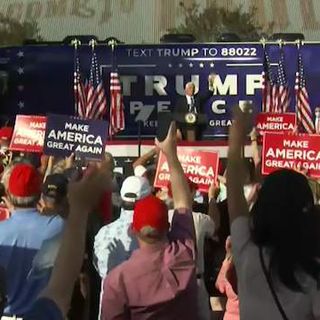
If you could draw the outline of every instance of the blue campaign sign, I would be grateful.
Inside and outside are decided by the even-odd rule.
[[[244,100],[251,100],[256,105],[255,113],[261,112],[262,92],[263,48],[260,43],[214,43],[210,44],[172,44],[150,45],[119,45],[113,54],[110,47],[106,45],[98,45],[96,50],[103,75],[109,105],[110,74],[113,64],[117,66],[122,84],[124,98],[126,129],[117,136],[121,138],[135,138],[138,133],[138,123],[140,123],[142,136],[149,139],[156,134],[157,113],[162,110],[173,110],[177,99],[184,94],[184,85],[190,80],[194,81],[200,94],[205,94],[208,87],[208,75],[215,73],[214,90],[212,97],[206,101],[204,109],[208,119],[208,125],[204,138],[225,137],[228,132],[228,127],[231,123],[231,110],[234,105]],[[19,113],[44,115],[50,113],[74,115],[73,77],[74,67],[74,49],[67,45],[55,45],[51,46],[30,46],[0,49],[0,101],[3,114],[14,116]],[[309,94],[312,111],[320,104],[320,65],[317,60],[320,55],[320,44],[306,44],[300,47],[305,70],[306,84]],[[283,45],[285,60],[285,70],[290,88],[290,107],[288,111],[295,112],[295,74],[297,70],[298,49],[295,43]],[[81,45],[79,52],[81,71],[84,77],[88,78],[91,58],[91,47]],[[276,74],[281,50],[277,44],[265,46],[270,58],[272,71]]]
[[[104,155],[107,136],[107,122],[100,120],[88,120],[80,119],[68,116],[58,115],[49,115],[47,119],[45,138],[44,146],[43,150],[44,154],[49,155],[65,157],[73,153],[78,157],[89,159],[93,159],[100,160]]]

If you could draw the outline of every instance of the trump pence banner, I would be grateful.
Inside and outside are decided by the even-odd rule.
[[[267,132],[277,132],[281,133],[288,132],[292,132],[295,130],[296,124],[296,114],[294,113],[261,113],[257,115],[256,120],[256,128],[258,133],[262,135]]]
[[[218,153],[214,152],[207,152],[178,147],[178,157],[182,167],[186,176],[196,184],[197,184],[199,191],[207,192],[211,184],[217,180],[218,171],[219,157]],[[170,181],[170,176],[168,163],[165,155],[161,152],[159,157],[155,181],[155,187],[163,188],[167,187]]]
[[[13,136],[11,140],[10,146],[10,150],[14,151],[33,152],[42,152],[44,140],[46,125],[46,117],[42,116],[17,115],[16,118]]]
[[[296,169],[306,170],[309,176],[316,178],[320,178],[320,135],[298,135],[274,133],[266,133],[263,140],[262,159],[262,174],[267,175],[278,169]]]
[[[64,157],[74,153],[77,157],[100,160],[104,155],[107,136],[107,121],[97,120],[80,119],[72,117],[60,115],[49,115],[47,121],[47,123],[44,146],[44,153],[48,155],[60,156]]]

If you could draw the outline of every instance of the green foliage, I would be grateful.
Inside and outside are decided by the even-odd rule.
[[[198,42],[207,42],[216,41],[221,33],[236,33],[243,41],[256,41],[272,31],[273,27],[271,23],[265,30],[264,28],[256,22],[256,7],[250,7],[248,11],[244,11],[243,7],[240,5],[232,9],[228,10],[213,3],[202,10],[200,9],[199,5],[194,2],[191,6],[187,7],[181,1],[180,6],[182,7],[184,18],[184,22],[177,27],[168,31],[172,33],[188,33],[193,34]]]
[[[39,34],[39,30],[35,22],[25,22],[21,23],[6,16],[0,14],[0,46],[12,46],[19,45],[23,44],[24,40],[29,39],[34,39],[39,41],[42,40]]]

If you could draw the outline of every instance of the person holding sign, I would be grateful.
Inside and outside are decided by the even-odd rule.
[[[247,135],[251,129],[251,120],[252,110],[250,105],[242,111],[236,107],[234,113],[234,121],[230,130],[227,175],[228,206],[231,228],[231,235],[234,261],[237,273],[240,305],[240,318],[248,320],[290,319],[295,320],[320,319],[320,298],[319,283],[320,275],[319,226],[319,211],[315,205],[312,192],[305,177],[299,173],[292,170],[278,170],[267,176],[249,215],[248,205],[244,195],[243,186],[244,169],[243,168],[242,151]]]
[[[104,290],[101,319],[105,320],[120,319],[140,319],[174,320],[178,319],[193,320],[198,319],[197,312],[197,286],[195,268],[196,253],[195,236],[192,214],[192,199],[184,173],[177,156],[176,143],[176,125],[171,124],[167,138],[162,142],[157,143],[159,147],[165,154],[169,163],[175,212],[173,218],[171,229],[169,232],[168,210],[164,202],[152,195],[138,201],[135,206],[132,226],[132,230],[138,239],[139,247],[128,260],[114,269],[107,275],[104,285]]]

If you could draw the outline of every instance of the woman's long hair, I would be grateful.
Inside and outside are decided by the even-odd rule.
[[[299,281],[297,275],[302,273],[309,275],[319,283],[320,273],[319,226],[319,212],[315,206],[312,192],[309,186],[308,181],[303,175],[291,170],[280,170],[273,173],[266,178],[259,193],[257,200],[251,211],[252,215],[251,226],[251,230],[252,238],[255,244],[260,247],[266,247],[270,254],[270,267],[271,276],[280,280],[285,286],[294,291],[303,291],[303,287]]]

